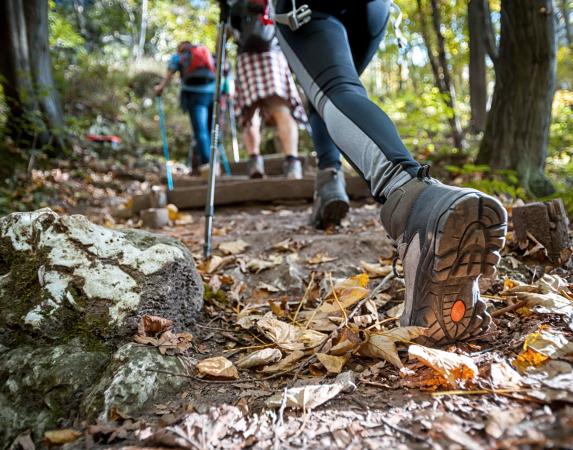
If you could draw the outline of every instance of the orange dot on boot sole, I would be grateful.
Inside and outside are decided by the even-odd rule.
[[[457,322],[461,321],[463,318],[465,314],[466,308],[465,304],[462,300],[458,299],[459,300],[456,300],[452,307],[450,315],[452,321]]]

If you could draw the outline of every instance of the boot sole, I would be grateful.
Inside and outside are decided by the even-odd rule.
[[[346,201],[339,199],[334,199],[324,203],[321,209],[320,220],[317,225],[317,228],[323,229],[327,228],[331,226],[335,226],[340,225],[341,221],[347,214],[349,210],[349,205]]]
[[[478,278],[482,275],[490,276],[495,273],[497,264],[500,260],[500,250],[504,247],[507,224],[507,213],[501,204],[493,198],[474,192],[464,194],[453,202],[437,221],[434,231],[435,238],[432,247],[428,253],[433,254],[433,258],[426,258],[427,268],[432,274],[425,280],[428,285],[420,286],[419,292],[428,292],[416,313],[415,323],[422,323],[430,329],[425,339],[438,344],[445,344],[475,336],[488,330],[491,324],[491,318],[487,312],[485,303],[479,298]]]

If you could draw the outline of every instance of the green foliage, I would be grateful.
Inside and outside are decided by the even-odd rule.
[[[79,47],[81,48],[85,43],[85,39],[76,31],[66,17],[60,13],[59,13],[52,0],[50,3],[51,10],[48,17],[49,21],[49,40],[51,48],[68,49],[75,49]]]
[[[511,203],[519,199],[528,200],[528,196],[524,189],[520,186],[519,179],[515,171],[503,170],[493,172],[489,166],[485,165],[464,164],[462,167],[454,166],[447,166],[446,168],[454,177],[458,184],[473,188],[492,195],[496,195]]]

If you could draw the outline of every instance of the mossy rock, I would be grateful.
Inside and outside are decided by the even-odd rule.
[[[0,331],[0,343],[12,347],[28,343],[61,344],[77,338],[91,349],[114,348],[134,333],[138,319],[142,314],[153,314],[172,319],[179,328],[188,327],[202,306],[203,288],[190,252],[176,239],[135,230],[119,231],[95,225],[82,216],[60,216],[47,208],[33,212],[12,214],[0,219]]]
[[[111,419],[113,414],[125,417],[129,417],[140,411],[147,405],[155,401],[159,401],[168,392],[175,392],[183,387],[188,381],[184,376],[187,371],[180,357],[162,355],[156,348],[146,347],[131,343],[120,347],[112,358],[110,363],[97,383],[92,386],[86,394],[81,405],[82,416],[92,420],[104,421]]]
[[[81,395],[103,371],[109,358],[107,353],[86,351],[77,341],[69,344],[45,348],[35,348],[28,346],[23,346],[10,350],[4,349],[0,356],[0,432],[0,442],[6,445],[23,430],[31,428],[34,440],[40,440],[44,431],[56,428],[63,423],[68,422],[78,414]]]

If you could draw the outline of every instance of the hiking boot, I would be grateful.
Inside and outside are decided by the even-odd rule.
[[[262,156],[258,155],[254,155],[249,158],[247,165],[247,173],[250,179],[259,179],[264,177],[265,173],[264,164],[264,160]]]
[[[319,170],[316,177],[313,210],[311,218],[312,224],[317,228],[324,229],[334,225],[339,225],[341,221],[346,215],[349,209],[349,199],[345,189],[345,183],[343,171],[333,168]]]
[[[302,171],[302,166],[301,162],[298,158],[290,156],[292,157],[286,157],[283,166],[283,172],[286,178],[291,179],[302,179],[303,176]]]
[[[487,331],[491,324],[491,318],[487,312],[485,303],[480,299],[478,280],[481,275],[490,276],[495,273],[495,266],[499,262],[507,228],[507,213],[499,201],[478,191],[444,185],[428,177],[413,179],[393,192],[382,206],[381,221],[389,235],[396,241],[399,256],[403,264],[406,290],[405,295],[405,308],[399,322],[403,326],[415,325],[430,328],[425,341],[442,344],[473,337]]]

